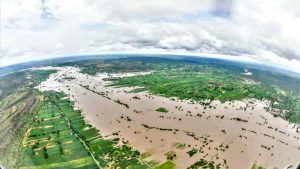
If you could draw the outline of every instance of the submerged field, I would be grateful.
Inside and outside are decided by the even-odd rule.
[[[180,66],[161,69],[148,75],[130,77],[118,79],[114,81],[114,86],[121,87],[141,87],[133,91],[137,92],[144,91],[148,91],[153,94],[162,95],[166,97],[176,97],[182,100],[185,99],[190,99],[196,101],[208,101],[219,100],[222,102],[238,100],[251,99],[266,100],[270,101],[270,108],[273,109],[272,113],[276,116],[280,116],[294,123],[300,123],[300,97],[294,94],[286,92],[282,92],[282,90],[278,88],[274,88],[270,87],[241,74],[242,75],[237,75],[225,69],[217,69],[212,67],[193,65],[180,65]],[[208,103],[206,107],[210,107]]]
[[[105,139],[100,135],[98,130],[86,122],[80,111],[73,110],[73,103],[66,99],[63,93],[53,92],[41,92],[33,88],[47,79],[49,75],[58,71],[51,69],[42,69],[40,70],[30,70],[9,74],[0,80],[1,90],[1,123],[0,127],[1,131],[0,144],[0,165],[9,168],[91,168],[119,167],[122,168],[126,167],[135,168],[152,168],[155,164],[151,162],[147,163],[140,160],[140,153],[123,143],[117,139]]]
[[[282,168],[290,164],[296,164],[300,156],[300,93],[299,80],[283,74],[256,69],[250,66],[219,62],[215,60],[175,59],[139,57],[132,58],[100,59],[49,64],[56,67],[46,67],[24,70],[6,75],[0,78],[0,165],[9,168],[136,168],[148,168],[165,169],[188,168],[192,169],[203,168]]]
[[[102,136],[98,133],[97,129],[86,123],[81,115],[80,111],[74,111],[70,102],[71,101],[66,100],[63,94],[48,92],[44,94],[45,97],[42,106],[34,118],[33,123],[27,131],[22,143],[24,154],[25,152],[22,168],[103,168],[107,167],[118,168],[118,167],[123,168],[127,167],[132,168],[150,168],[150,165],[139,160],[140,153],[125,145],[118,146],[118,140],[104,140]]]
[[[138,86],[143,88],[136,91],[148,91],[154,94],[159,94],[168,97],[177,97],[181,99],[192,99],[196,101],[211,100],[219,100],[222,102],[236,100],[240,100],[252,98],[269,101],[274,114],[294,123],[300,123],[300,86],[299,88],[300,79],[280,72],[280,70],[268,67],[263,67],[259,65],[248,65],[239,63],[216,60],[188,58],[170,58],[132,57],[127,58],[107,59],[94,59],[83,62],[78,61],[55,64],[57,66],[72,66],[79,67],[82,73],[90,75],[95,75],[100,72],[117,73],[146,71],[155,71],[151,74],[146,76],[138,76],[121,79],[109,79],[117,81],[113,85],[122,87],[129,86]]]
[[[212,101],[179,98],[166,96],[160,93],[149,93],[140,85],[130,87],[115,84],[124,80],[153,76],[156,72],[119,73],[115,74],[100,73],[95,76],[83,74],[76,68],[68,68],[60,68],[60,72],[38,86],[39,90],[46,91],[52,90],[66,93],[69,99],[73,101],[75,109],[81,109],[87,121],[101,131],[101,135],[107,138],[121,140],[141,153],[141,157],[147,161],[151,161],[163,168],[167,166],[171,168],[200,168],[204,167],[217,168],[249,168],[253,166],[282,167],[287,163],[294,164],[300,154],[299,139],[299,127],[273,115],[277,113],[270,107],[269,101],[265,100],[261,101],[257,98],[244,98],[239,101],[235,100],[221,101],[216,99]],[[175,94],[182,94],[187,87]]]

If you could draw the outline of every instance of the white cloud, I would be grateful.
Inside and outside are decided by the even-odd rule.
[[[55,45],[55,48],[58,49],[62,49],[63,48],[63,44],[59,43]]]
[[[275,1],[267,0],[238,1],[230,0],[166,0],[162,1],[132,0],[41,0],[1,0],[1,7],[1,66],[34,59],[58,56],[110,52],[145,52],[200,53],[219,54],[223,57],[229,58],[233,55],[240,56],[235,58],[245,58],[269,64],[277,65],[300,72],[300,28],[300,1],[294,0],[279,0]]]

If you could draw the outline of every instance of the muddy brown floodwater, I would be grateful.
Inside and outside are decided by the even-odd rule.
[[[166,153],[170,152],[177,155],[174,161],[176,168],[186,168],[202,158],[208,161],[214,161],[215,164],[220,163],[222,168],[227,164],[229,168],[237,169],[246,168],[251,168],[254,162],[268,168],[282,168],[289,164],[298,164],[300,157],[300,134],[296,132],[296,126],[280,118],[276,118],[263,108],[269,105],[267,101],[247,100],[222,103],[215,101],[211,102],[212,108],[205,108],[199,103],[193,102],[189,100],[181,100],[152,95],[146,92],[135,93],[129,92],[134,88],[117,88],[108,86],[112,82],[102,80],[109,77],[122,77],[147,74],[152,72],[113,74],[100,73],[95,76],[90,76],[85,74],[81,74],[79,69],[71,67],[64,67],[62,68],[54,68],[60,70],[56,73],[51,75],[48,80],[40,84],[37,88],[42,91],[52,90],[55,91],[62,91],[67,94],[70,100],[75,101],[74,109],[80,109],[88,122],[99,130],[102,135],[107,138],[119,138],[144,154],[147,160],[153,160],[159,162],[164,162],[167,160]],[[169,112],[165,113],[155,111],[159,107],[165,107]],[[194,148],[198,151],[191,158],[187,152]],[[72,77],[72,80],[67,80],[63,77]],[[43,69],[54,69],[50,67]]]

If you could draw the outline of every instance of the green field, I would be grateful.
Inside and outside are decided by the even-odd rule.
[[[223,165],[219,164],[216,164],[212,161],[207,161],[203,159],[200,159],[200,160],[196,162],[189,167],[187,168],[190,169],[198,169],[200,168],[207,169],[205,168],[210,169],[215,169],[228,168],[228,164],[227,166],[226,163],[221,164]]]
[[[154,163],[144,161],[140,159],[140,152],[133,149],[117,139],[109,140],[103,138],[97,129],[86,123],[80,111],[74,111],[72,107],[72,103],[66,99],[63,93],[48,92],[42,93],[33,88],[41,82],[47,79],[48,75],[57,72],[53,70],[35,70],[33,71],[23,71],[10,74],[5,76],[0,79],[0,111],[1,115],[0,118],[1,122],[0,129],[0,157],[1,165],[7,168],[109,168],[152,168]]]
[[[25,70],[7,74],[0,77],[0,164],[7,168],[131,168],[164,168],[169,169],[174,168],[174,163],[170,160],[157,166],[157,163],[142,160],[143,155],[116,138],[111,140],[104,139],[96,128],[86,123],[80,111],[74,111],[72,102],[66,100],[63,93],[48,92],[42,93],[33,88],[47,79],[49,75],[56,72],[56,70]],[[281,117],[291,122],[300,124],[300,80],[277,72],[269,71],[263,69],[249,68],[253,75],[248,77],[240,73],[244,72],[244,66],[221,64],[215,61],[211,63],[206,60],[200,62],[191,60],[137,57],[130,58],[104,59],[56,63],[51,66],[73,66],[81,68],[82,73],[94,75],[98,72],[119,73],[125,72],[154,71],[150,74],[118,79],[107,79],[113,82],[112,86],[119,87],[139,87],[132,92],[148,91],[153,94],[168,97],[175,101],[179,99],[183,100],[188,99],[203,105],[205,109],[214,109],[214,105],[210,104],[212,100],[219,100],[223,102],[231,102],[235,100],[254,99],[270,101],[270,107],[265,108],[275,116]],[[227,168],[225,160],[222,164],[215,164],[211,161],[201,159],[193,164],[189,168]],[[163,107],[156,107],[157,113],[165,113],[169,111]],[[195,152],[192,148],[187,154],[193,156]],[[173,161],[174,154],[168,159]],[[155,128],[155,127],[143,125],[147,128]],[[172,130],[170,129],[156,128],[160,130]],[[259,168],[255,164],[253,168]]]
[[[21,159],[19,154],[21,154],[20,143],[27,128],[32,120],[34,115],[41,106],[42,102],[42,94],[33,88],[34,86],[47,78],[51,73],[56,72],[52,70],[44,70],[42,71],[22,71],[11,73],[7,75],[0,78],[0,157],[1,165],[7,168],[20,168]]]
[[[63,93],[56,93],[48,92],[44,94],[44,99],[43,104],[39,111],[36,115],[22,142],[24,157],[21,166],[27,168],[103,168],[107,167],[118,168],[150,168],[149,164],[140,160],[140,153],[125,145],[121,146],[117,146],[119,140],[106,140],[99,134],[98,130],[85,122],[79,111],[74,111],[72,107],[72,103],[65,99]]]
[[[156,95],[161,95],[165,97],[176,97],[181,100],[188,99],[200,102],[208,108],[212,108],[207,101],[218,100],[222,102],[247,99],[267,100],[271,101],[271,107],[275,116],[280,116],[292,122],[300,123],[300,97],[290,92],[286,92],[284,93],[278,88],[271,87],[255,81],[242,75],[236,74],[225,69],[211,67],[207,66],[183,64],[181,65],[171,65],[159,66],[155,72],[147,75],[142,75],[119,79],[112,82],[114,82],[113,86],[120,87],[141,87],[133,91],[135,92],[146,91]]]
[[[273,114],[294,123],[300,123],[300,78],[287,75],[292,73],[277,69],[260,65],[254,65],[227,61],[215,59],[210,59],[190,57],[147,57],[138,56],[132,57],[105,59],[92,59],[84,61],[78,61],[56,64],[56,66],[72,66],[79,67],[83,73],[94,75],[98,72],[119,73],[125,72],[156,71],[149,75],[132,77],[121,79],[111,79],[115,86],[123,87],[124,86],[138,86],[143,87],[134,91],[148,91],[154,94],[162,95],[166,97],[176,97],[180,99],[191,99],[196,101],[219,100],[222,102],[237,100],[250,99],[266,100],[270,101]],[[252,71],[253,75],[249,76],[241,75],[246,70]]]
[[[114,86],[122,87],[133,86],[138,86],[143,87],[135,90],[135,92],[144,91],[148,91],[154,94],[161,95],[167,97],[176,97],[180,99],[189,99],[202,102],[205,101],[219,100],[222,102],[247,99],[251,99],[266,100],[270,101],[270,109],[274,115],[281,117],[293,123],[300,123],[300,79],[279,72],[279,70],[273,69],[267,70],[267,68],[255,68],[258,66],[240,64],[217,60],[188,58],[188,59],[179,58],[173,59],[161,57],[154,58],[148,57],[129,57],[127,58],[101,59],[94,59],[83,62],[79,61],[58,64],[58,66],[75,66],[80,68],[82,73],[94,75],[98,72],[118,73],[127,72],[154,71],[154,73],[148,75],[119,79],[110,79],[114,82]],[[242,75],[245,69],[250,70],[254,74],[250,76]]]
[[[63,103],[56,105],[55,102],[52,102],[51,97],[46,96],[44,99],[43,104],[39,111],[34,118],[33,122],[24,137],[22,143],[24,154],[24,159],[22,162],[22,167],[29,168],[52,168],[50,167],[61,168],[65,167],[68,168],[73,168],[76,166],[81,166],[87,168],[97,168],[92,158],[88,156],[88,152],[85,148],[80,141],[72,131],[69,124],[68,117],[80,117],[80,113],[75,114],[72,110],[68,110],[68,102]]]
[[[154,168],[157,169],[172,169],[176,166],[175,165],[172,161],[168,161]]]
[[[85,122],[79,111],[74,111],[72,107],[72,103],[65,99],[63,93],[46,92],[48,93],[44,93],[44,99],[43,104],[26,133],[22,142],[24,157],[22,167],[27,168],[103,168],[107,167],[118,168],[149,168],[151,167],[148,163],[140,161],[140,153],[125,145],[119,146],[118,143],[118,139],[110,140],[104,139],[95,128]]]

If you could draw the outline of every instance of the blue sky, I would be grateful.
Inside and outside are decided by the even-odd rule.
[[[249,1],[225,0],[151,0],[31,0],[1,0],[1,62],[1,66],[32,60],[62,56],[104,53],[165,53],[205,55],[209,56],[251,61],[275,65],[295,71],[300,72],[300,0],[253,0]]]

